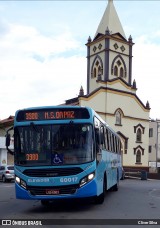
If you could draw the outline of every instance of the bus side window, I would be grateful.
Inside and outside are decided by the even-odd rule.
[[[109,150],[109,145],[108,132],[107,127],[105,130],[105,140],[106,150]]]
[[[115,141],[115,137],[112,133],[112,138],[113,150],[114,154],[116,151],[115,145],[116,147]]]
[[[111,151],[114,152],[114,137],[111,131],[111,137],[110,135],[111,139],[111,143],[112,147]]]
[[[119,153],[122,154],[123,154],[122,145],[122,143],[119,139]]]
[[[101,147],[102,149],[106,149],[105,140],[104,128],[105,127],[101,126],[101,130],[100,134],[101,132],[100,137]]]
[[[114,152],[113,151],[113,145],[112,138],[112,134],[113,133],[109,132],[110,142],[110,151]]]
[[[118,143],[119,139],[115,136],[114,137],[114,152],[117,153],[118,153]]]
[[[118,152],[117,147],[117,137],[114,137],[115,141],[115,153],[117,153]]]
[[[95,128],[95,139],[96,149],[96,153],[98,153],[100,148],[100,143],[99,132],[99,128]]]

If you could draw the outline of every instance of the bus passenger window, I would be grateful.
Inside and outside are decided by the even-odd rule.
[[[106,130],[106,148],[109,152],[110,150],[110,145],[109,136],[109,132],[107,128]]]
[[[96,149],[96,153],[98,153],[100,148],[100,144],[99,135],[99,128],[95,128],[95,139]]]
[[[112,137],[112,134],[113,133],[109,132],[110,144],[110,151],[114,151],[113,150]]]
[[[102,149],[106,149],[105,142],[104,128],[103,125],[101,128],[101,132],[100,136],[101,140],[100,138],[101,142],[101,147]]]
[[[115,138],[113,134],[112,135],[112,142],[113,148],[113,152],[115,152]]]

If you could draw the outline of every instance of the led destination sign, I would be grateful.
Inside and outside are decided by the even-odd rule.
[[[71,109],[73,108],[68,109],[66,108],[64,109],[60,108],[56,109],[52,108],[54,109],[47,109],[29,110],[22,110],[18,112],[17,117],[17,121],[34,121],[49,120],[53,120],[60,119],[58,120],[67,119],[87,119],[90,117],[89,114],[88,110],[84,108],[76,109]]]
[[[42,118],[43,119],[48,119],[46,120],[55,119],[74,119],[75,117],[75,112],[73,111],[51,111],[47,112],[26,112],[25,115],[25,120],[38,120]]]

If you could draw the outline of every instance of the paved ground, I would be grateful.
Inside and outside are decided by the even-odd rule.
[[[66,219],[69,221],[73,221],[79,219],[79,223],[84,221],[84,224],[87,218],[91,224],[89,227],[99,228],[100,227],[122,227],[131,228],[139,226],[138,223],[136,226],[124,225],[121,226],[101,225],[104,219],[112,219],[112,221],[115,221],[120,224],[120,219],[124,219],[128,222],[126,219],[130,219],[130,223],[132,218],[142,222],[141,227],[146,227],[143,223],[148,219],[151,221],[157,221],[157,219],[160,219],[160,180],[148,180],[130,179],[126,179],[120,182],[120,187],[118,192],[109,191],[106,196],[104,203],[101,205],[96,205],[93,203],[85,201],[71,202],[63,201],[59,202],[54,202],[50,207],[46,208],[41,205],[40,201],[31,201],[19,200],[15,199],[14,183],[4,183],[0,182],[0,219],[26,219],[33,220],[52,219],[62,221],[62,219]],[[70,224],[64,227],[69,228],[79,228],[83,227],[84,228],[88,227],[88,225],[72,225]],[[54,228],[58,228],[63,227],[62,225],[53,225]],[[92,225],[95,218],[96,219],[94,223],[96,225]],[[149,227],[153,227],[153,225],[147,225]],[[48,227],[47,225],[42,227]]]

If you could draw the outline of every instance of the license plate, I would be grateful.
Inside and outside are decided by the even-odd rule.
[[[58,195],[59,194],[59,190],[47,189],[46,190],[46,194],[49,195]]]

